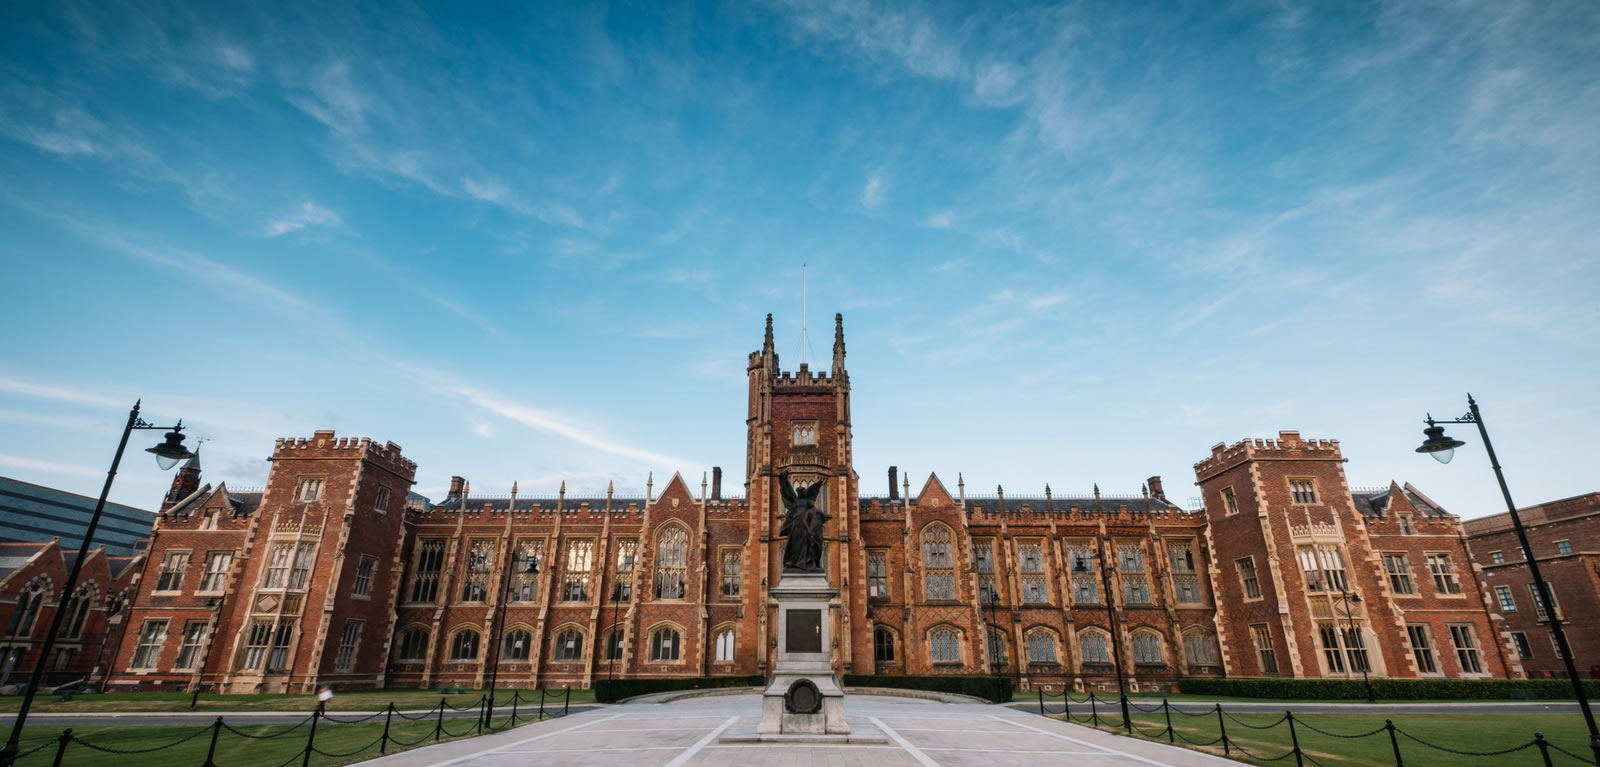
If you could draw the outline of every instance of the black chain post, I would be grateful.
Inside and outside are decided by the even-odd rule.
[[[1225,756],[1231,756],[1231,750],[1226,730],[1223,712],[1219,702],[1215,706],[1221,736],[1221,740],[1224,750]],[[1392,732],[1392,725],[1391,728],[1391,737],[1393,737]]]
[[[1396,734],[1396,729],[1391,720],[1386,719],[1386,729],[1390,738],[1396,767],[1403,767],[1403,762]]]
[[[214,760],[214,757],[220,733],[223,726],[223,716],[218,716],[214,723],[207,755],[202,767],[217,767]]]
[[[1169,744],[1175,744],[1175,734],[1172,725],[1171,714],[1168,699],[1164,698],[1162,705],[1165,716],[1167,732],[1169,739]]]
[[[563,708],[563,716],[568,715],[570,707],[570,695],[571,689],[569,685],[565,689],[565,698]]]
[[[520,690],[515,690],[513,700],[513,710],[511,722],[512,727],[516,727],[518,716],[518,704],[520,700]]]
[[[1552,767],[1552,762],[1550,757],[1548,744],[1541,732],[1535,732],[1535,743],[1539,748],[1543,761],[1544,767]]]
[[[1097,729],[1099,725],[1095,694],[1091,690],[1090,698],[1092,723]]]
[[[446,698],[442,696],[439,706],[439,711],[436,722],[435,743],[439,742],[441,737],[442,729],[442,722],[446,705]]]
[[[386,707],[384,729],[380,741],[380,754],[386,753],[386,749],[390,736],[390,729],[392,717],[394,710],[394,705],[391,700]]]
[[[539,702],[540,702],[539,709],[539,721],[542,721],[545,717],[545,692],[541,685],[535,689],[540,693]]]
[[[1046,715],[1044,699],[1044,692],[1041,687],[1038,691],[1039,709],[1042,717]]]
[[[53,767],[62,767],[64,754],[71,740],[71,728],[64,729],[59,739],[59,745],[53,763]]]
[[[488,715],[487,694],[480,696],[480,716],[478,717],[477,734],[481,735],[483,731],[485,720]]]
[[[1072,719],[1070,712],[1070,704],[1071,702],[1070,693],[1064,686],[1063,689],[1064,715],[1064,719],[1070,723]]]
[[[319,702],[319,706],[312,716],[311,725],[302,763],[302,767],[309,767],[310,760],[314,747],[314,742],[318,721],[322,715],[322,709]]]
[[[1295,756],[1297,767],[1303,767],[1302,753],[1299,746],[1292,711],[1286,711],[1285,718],[1288,722],[1292,745],[1292,751]]]
[[[1133,727],[1131,721],[1131,716],[1128,699],[1124,691],[1119,696],[1124,724],[1124,728],[1127,735],[1131,737],[1133,734]]]

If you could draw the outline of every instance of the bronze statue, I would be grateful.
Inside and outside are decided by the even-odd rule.
[[[779,476],[785,510],[785,514],[779,533],[787,539],[782,562],[784,572],[823,572],[823,525],[831,517],[815,505],[824,483],[819,481],[797,492],[790,483],[786,472]]]

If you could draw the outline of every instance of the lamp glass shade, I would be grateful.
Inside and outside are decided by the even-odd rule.
[[[193,453],[183,446],[184,435],[175,429],[165,435],[165,442],[145,450],[155,456],[159,467],[163,470],[169,470],[179,462],[194,457]]]
[[[1423,444],[1417,448],[1415,452],[1430,454],[1442,463],[1448,463],[1453,456],[1453,450],[1466,444],[1459,440],[1445,436],[1443,426],[1431,425],[1424,429],[1426,438]]]

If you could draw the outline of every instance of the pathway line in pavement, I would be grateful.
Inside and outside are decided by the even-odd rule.
[[[1131,753],[1089,742],[990,714],[986,717],[1005,722],[1026,729],[1091,748],[1099,749],[1104,752],[1120,756],[1156,767],[1169,767],[1169,763],[1160,762]],[[1187,753],[1203,756],[1210,756],[1202,752],[1186,749],[1181,749]],[[1176,746],[1165,746],[1176,750]]]
[[[876,716],[867,717],[904,750],[925,767],[943,767],[938,762],[934,760]]]
[[[565,733],[584,728],[620,717],[620,713],[599,718],[521,740],[508,744],[493,747],[442,762],[437,763],[432,767],[445,767],[467,761],[489,753],[503,749],[511,748]]]
[[[711,742],[738,720],[740,716],[732,716],[665,765],[664,767],[680,767]]]

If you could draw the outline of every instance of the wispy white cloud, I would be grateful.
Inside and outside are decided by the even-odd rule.
[[[922,222],[923,227],[938,229],[947,229],[951,228],[954,222],[954,212],[947,210],[941,210],[929,214]]]
[[[458,399],[508,420],[542,432],[554,435],[600,452],[658,467],[681,468],[700,464],[627,443],[605,435],[595,428],[575,421],[555,411],[530,405],[470,384],[438,371],[414,366],[407,366],[411,373],[437,393]]]
[[[341,224],[341,218],[336,212],[322,207],[311,201],[305,201],[286,216],[268,222],[265,228],[265,236],[274,237],[297,231],[310,226],[338,228]]]
[[[41,472],[67,476],[86,477],[103,477],[106,469],[98,469],[18,456],[0,454],[0,466],[27,471]]]
[[[101,393],[46,383],[31,382],[9,377],[0,377],[0,392],[2,392],[75,404],[112,408],[128,408],[133,403],[114,398]]]
[[[862,205],[869,209],[875,209],[883,203],[887,190],[887,179],[883,170],[879,169],[870,173],[862,189],[860,197]]]
[[[1183,312],[1172,328],[1172,332],[1181,332],[1198,324],[1233,301],[1239,295],[1236,291],[1218,297],[1197,307]]]

